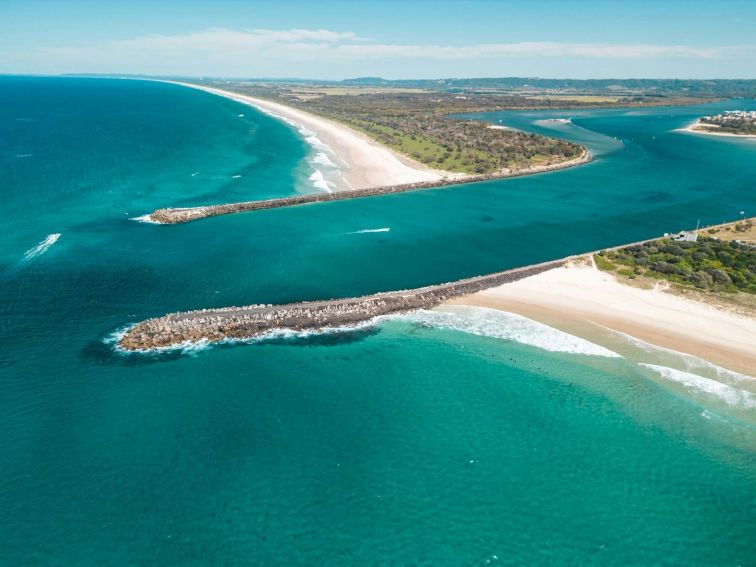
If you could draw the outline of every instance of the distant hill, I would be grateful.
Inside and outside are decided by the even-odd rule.
[[[498,91],[551,91],[556,93],[611,94],[658,96],[680,95],[702,97],[756,97],[756,79],[747,80],[741,79],[688,80],[676,79],[550,79],[531,77],[505,77],[501,78],[478,78],[462,79],[456,78],[432,80],[388,80],[380,78],[363,78],[343,80],[337,83],[349,86],[372,86],[414,88],[423,88],[433,90],[468,92],[491,90]]]
[[[207,76],[200,79],[256,83],[395,88],[410,88],[459,93],[488,93],[492,92],[507,93],[567,94],[660,97],[674,96],[712,98],[756,98],[756,79],[554,79],[533,77],[470,78],[420,79],[408,79],[392,80],[379,77],[361,77],[337,81],[291,78],[269,78],[211,77]],[[160,78],[197,80],[197,77],[164,76]],[[105,76],[138,77],[140,75],[99,75],[89,74],[86,76]]]

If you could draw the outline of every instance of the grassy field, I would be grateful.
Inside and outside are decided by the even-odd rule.
[[[712,228],[699,230],[699,234],[719,239],[725,241],[738,241],[748,243],[752,245],[756,245],[756,218],[750,218],[739,222]]]
[[[619,96],[593,95],[531,95],[527,97],[533,100],[571,102],[594,103],[600,104],[605,103],[613,104],[622,101],[623,97]]]
[[[332,87],[325,86],[321,87],[294,87],[289,90],[294,94],[325,96],[356,96],[370,94],[397,94],[418,93],[429,92],[423,89],[414,88],[372,87]]]

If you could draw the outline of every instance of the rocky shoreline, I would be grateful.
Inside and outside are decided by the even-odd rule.
[[[592,161],[592,155],[585,149],[578,158],[554,164],[538,166],[518,171],[476,175],[457,178],[444,178],[439,180],[343,191],[332,193],[320,193],[273,199],[235,203],[184,208],[161,208],[148,215],[151,221],[162,224],[176,224],[189,222],[215,216],[259,210],[286,207],[313,203],[335,201],[391,194],[468,183],[479,182],[511,177],[515,177],[569,168]]]
[[[179,345],[183,343],[203,341],[216,342],[227,339],[252,338],[274,330],[287,329],[300,331],[321,329],[327,327],[359,324],[378,316],[431,308],[451,298],[467,295],[492,287],[511,282],[565,265],[568,260],[558,260],[466,279],[454,282],[401,291],[380,293],[363,297],[276,305],[258,305],[173,313],[141,322],[128,329],[118,342],[120,348],[127,351],[145,351]]]

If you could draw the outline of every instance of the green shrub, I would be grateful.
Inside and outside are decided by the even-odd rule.
[[[594,255],[594,260],[598,269],[605,271],[611,271],[615,269],[615,267],[612,263],[599,253],[599,254]]]

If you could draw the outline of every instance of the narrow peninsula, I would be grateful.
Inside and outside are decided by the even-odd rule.
[[[169,82],[197,89],[252,106],[316,136],[330,150],[341,169],[344,183],[332,193],[315,193],[274,200],[179,208],[163,208],[148,215],[151,222],[171,224],[231,213],[335,200],[358,198],[546,172],[587,163],[592,157],[585,147],[571,142],[509,129],[491,128],[485,122],[454,117],[452,113],[488,109],[490,102],[485,96],[479,101],[446,93],[422,91],[409,98],[404,92],[377,93],[360,91],[335,94],[333,89],[321,89],[317,95],[302,95],[296,90],[281,92],[280,88],[251,88],[246,84]]]

